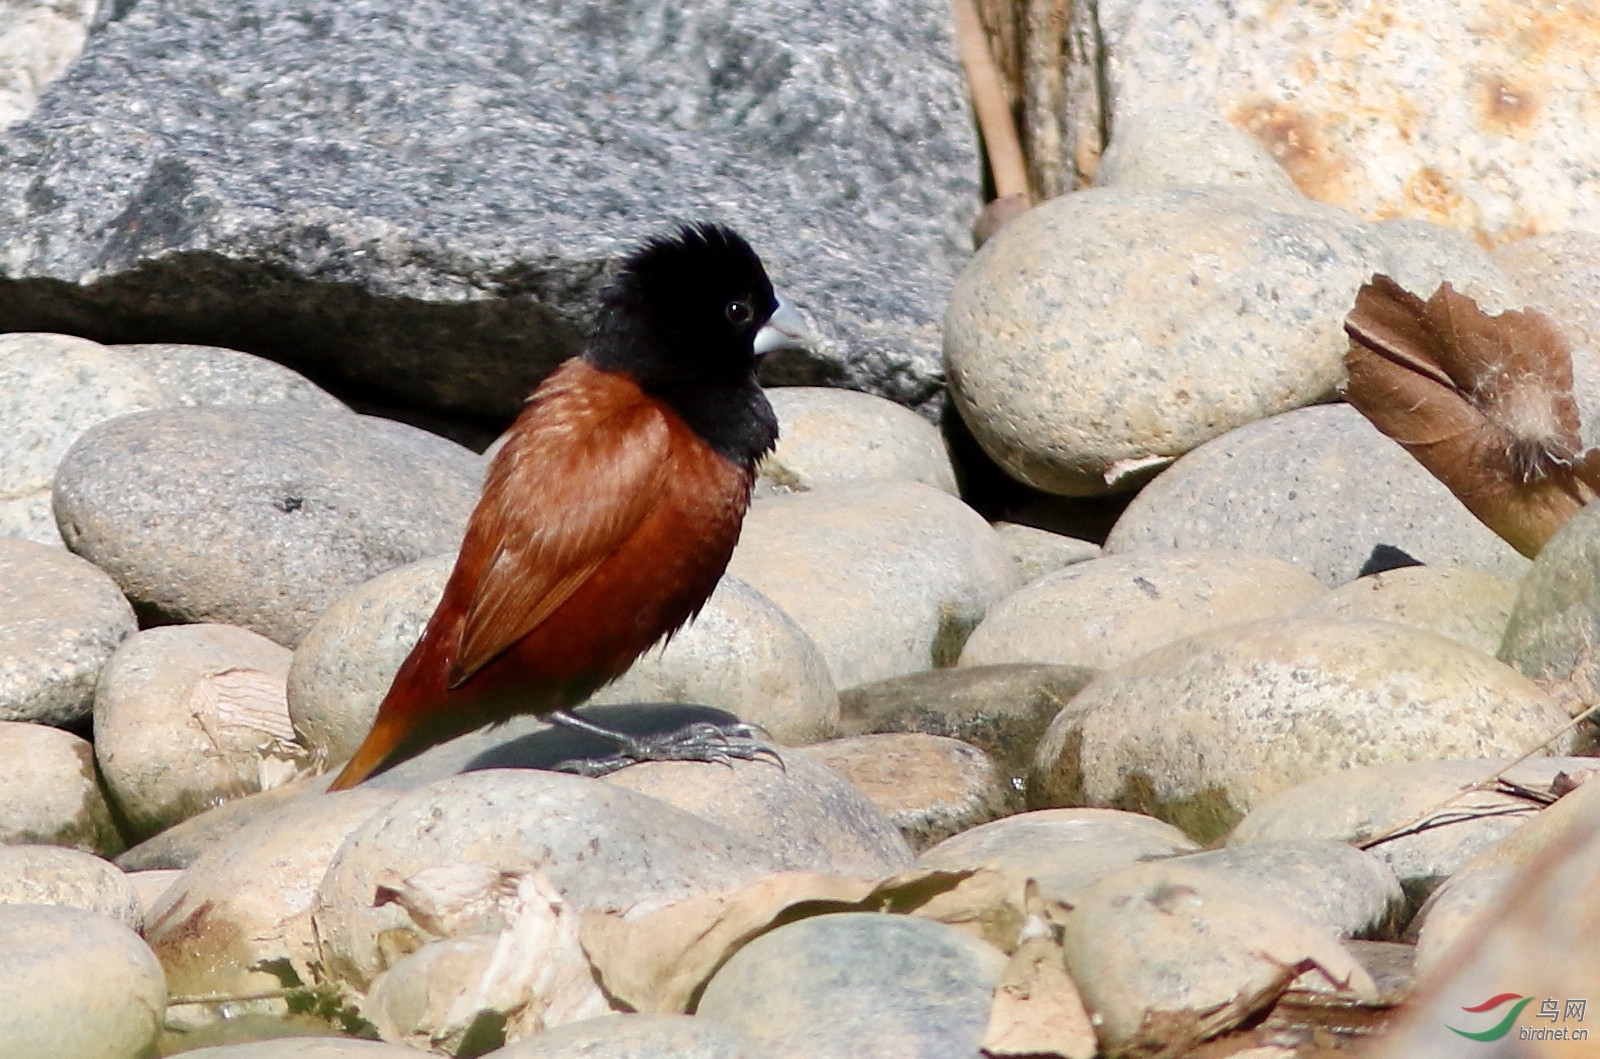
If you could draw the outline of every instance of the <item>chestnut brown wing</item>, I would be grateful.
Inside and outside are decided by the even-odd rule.
[[[450,688],[458,687],[551,616],[639,527],[658,500],[669,461],[670,431],[662,411],[629,381],[577,362],[564,368],[541,389],[537,403],[526,410],[490,469],[483,496],[471,520],[455,576],[471,593],[448,678]]]

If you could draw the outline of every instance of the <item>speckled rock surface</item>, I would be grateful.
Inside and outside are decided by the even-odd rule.
[[[98,676],[119,644],[136,629],[135,614],[113,580],[90,563],[56,548],[34,542],[0,537],[0,719],[61,724],[75,723],[90,715]]]
[[[143,905],[126,875],[112,863],[85,852],[47,845],[7,845],[0,848],[0,905],[46,905],[71,907],[111,918],[139,932],[144,924]]]
[[[820,387],[777,387],[765,391],[780,425],[777,447],[758,467],[757,495],[803,490],[861,481],[892,480],[918,481],[955,495],[957,489],[951,461],[937,428],[926,419],[882,397],[850,390]]]
[[[1302,197],[1292,180],[1261,143],[1231,123],[1216,110],[1185,103],[1172,103],[1118,114],[1115,137],[1101,157],[1094,178],[1094,185],[1129,190],[1153,190],[1175,186],[1224,185],[1268,196]]]
[[[1099,557],[1101,553],[1100,545],[1084,540],[1032,526],[1001,521],[994,523],[994,528],[1016,563],[1020,582],[1026,584],[1046,574],[1070,565]]]
[[[1409,291],[1426,300],[1445,282],[1475,300],[1481,309],[1492,314],[1523,308],[1529,302],[1514,280],[1469,236],[1458,230],[1414,218],[1395,218],[1381,221],[1372,227],[1371,232],[1379,247],[1381,271]]]
[[[418,639],[439,600],[456,558],[453,553],[417,560],[361,583],[333,601],[296,646],[287,680],[288,707],[297,735],[306,745],[322,753],[330,764],[349,759],[365,736],[398,669]]]
[[[765,498],[753,503],[728,571],[765,595],[790,615],[820,648],[838,689],[952,663],[967,635],[994,603],[1018,586],[1013,560],[983,518],[954,497],[931,487],[911,482],[882,482]]]
[[[1489,777],[1510,763],[1510,759],[1419,761],[1349,769],[1303,783],[1266,799],[1243,819],[1228,837],[1229,846],[1265,841],[1317,838],[1346,842],[1364,842],[1388,835],[1369,850],[1392,867],[1414,904],[1483,849],[1520,827],[1538,811],[1536,803],[1495,791],[1477,791],[1451,800],[1467,786]],[[1514,782],[1547,789],[1556,774],[1593,767],[1593,759],[1569,757],[1536,757],[1515,766],[1505,775]],[[1402,835],[1389,833],[1430,812],[1436,812],[1426,828],[1409,828]]]
[[[944,924],[911,917],[861,913],[845,913],[808,918],[767,933],[740,950],[713,976],[700,1001],[698,1013],[744,1032],[772,1059],[815,1059],[861,1055],[901,1055],[937,1059],[971,1059],[987,1026],[991,996],[1006,961],[1003,953]]]
[[[1348,405],[1301,409],[1235,430],[1198,449],[1160,475],[1131,502],[1105,541],[1107,554],[1149,550],[1229,549],[1273,555],[1301,566],[1332,587],[1354,579],[1378,546],[1397,548],[1426,563],[1467,566],[1518,579],[1528,570],[1528,561],[1476,519],[1437,479]]]
[[[1520,586],[1516,581],[1479,570],[1446,566],[1418,566],[1385,571],[1351,581],[1297,609],[1301,616],[1389,621],[1431,631],[1493,656],[1498,651]]]
[[[142,839],[221,802],[284,783],[309,762],[309,754],[295,741],[283,689],[291,658],[290,651],[255,633],[232,626],[201,624],[148,629],[128,639],[106,667],[95,701],[96,755],[112,797],[137,837]]]
[[[1569,342],[1573,367],[1573,391],[1580,412],[1582,441],[1590,447],[1600,443],[1600,310],[1592,293],[1600,284],[1600,234],[1588,231],[1551,231],[1502,246],[1493,254],[1494,263],[1510,275],[1525,294],[1525,303],[1554,318]]]
[[[324,788],[332,776],[293,781],[282,786],[232,799],[180,822],[130,848],[116,858],[118,866],[129,872],[186,869],[213,845],[226,840],[254,820],[266,815],[299,798],[308,787],[320,782]]]
[[[983,449],[1015,478],[1047,492],[1073,496],[1125,491],[1148,477],[1152,470],[1235,427],[1329,397],[1343,374],[1343,317],[1372,269],[1373,254],[1366,232],[1352,217],[1322,206],[1216,187],[1137,192],[1106,188],[1064,195],[1029,211],[979,250],[956,284],[945,319],[945,351],[952,398]]]
[[[299,374],[271,360],[228,348],[174,343],[153,343],[110,346],[111,351],[147,372],[160,390],[165,404],[188,407],[281,404],[302,404],[330,410],[346,410],[343,403]]]
[[[813,871],[866,879],[883,878],[905,869],[911,863],[911,852],[893,820],[847,779],[801,752],[781,751],[782,765],[769,760],[737,761],[725,766],[678,762],[651,762],[631,766],[607,776],[605,782],[648,796],[688,812],[731,833],[766,854],[768,860],[787,870]]]
[[[1406,901],[1394,869],[1376,856],[1340,841],[1300,839],[1245,843],[1183,856],[1178,863],[1239,880],[1241,884],[1260,890],[1338,936],[1370,938],[1391,936],[1402,924]]]
[[[1177,11],[1151,0],[1108,0],[1097,8],[1107,116],[1114,142],[1120,117],[1160,104],[1183,101],[1215,108],[1266,143],[1306,195],[1369,215],[1419,217],[1460,228],[1492,246],[1538,230],[1594,227],[1600,212],[1588,188],[1597,171],[1586,81],[1597,38],[1595,24],[1572,8],[1523,8],[1481,0],[1445,7],[1372,8],[1352,5],[1281,5],[1265,0],[1202,0]]]
[[[626,1014],[587,1019],[550,1029],[531,1038],[512,1043],[494,1053],[500,1059],[710,1059],[761,1059],[765,1055],[749,1037],[713,1019],[676,1015]]]
[[[959,660],[961,666],[1034,663],[1109,669],[1169,642],[1215,628],[1289,613],[1328,592],[1312,575],[1278,558],[1217,551],[1168,553],[1142,552],[1105,557],[1076,564],[1037,580],[994,606],[969,639]]]
[[[148,947],[130,928],[108,917],[66,906],[0,906],[0,980],[7,982],[7,1001],[0,1013],[0,1053],[18,1056],[49,1056],[53,1059],[142,1059],[152,1053],[162,1024],[166,995],[161,968]]]
[[[314,914],[326,968],[334,975],[363,987],[388,965],[379,938],[386,930],[407,928],[411,920],[396,905],[371,906],[375,884],[407,878],[428,867],[471,861],[503,871],[541,870],[576,910],[598,907],[626,908],[644,898],[667,901],[739,886],[775,869],[764,853],[732,833],[667,804],[602,781],[544,772],[496,769],[453,777],[411,791],[355,831],[335,856],[323,880]]]
[[[1182,859],[1126,867],[1082,891],[1062,925],[1062,942],[1067,968],[1082,993],[1104,1052],[1114,1055],[1180,1055],[1197,1043],[1233,1027],[1270,1008],[1289,983],[1295,966],[1328,968],[1328,979],[1371,997],[1372,983],[1352,981],[1361,969],[1332,933],[1240,878],[1219,877],[1185,865]]]
[[[950,836],[1002,816],[1020,802],[1020,794],[985,753],[972,745],[953,738],[919,733],[887,733],[849,737],[825,742],[801,751],[810,759],[845,777],[896,825],[914,850],[922,850]]]
[[[1572,680],[1591,687],[1600,685],[1600,675],[1594,674],[1593,648],[1600,636],[1600,507],[1580,509],[1546,544],[1522,583],[1506,626],[1498,657],[1533,679]]]
[[[1516,754],[1538,747],[1567,724],[1567,714],[1538,686],[1508,667],[1441,636],[1388,623],[1279,618],[1220,629],[1170,644],[1099,676],[1063,710],[1041,743],[1028,789],[1031,805],[1102,805],[1148,812],[1205,841],[1224,835],[1247,811],[1279,791],[1344,768],[1397,761]],[[1557,754],[1572,742],[1569,734],[1553,744]]]
[[[456,549],[478,492],[481,472],[476,454],[432,434],[392,423],[380,428],[346,412],[278,408],[178,408],[125,417],[86,434],[64,460],[54,488],[57,517],[68,545],[109,572],[136,605],[173,619],[238,624],[292,647],[328,605],[349,587],[415,559]]]
[[[59,462],[77,438],[98,422],[163,405],[160,390],[150,374],[97,343],[68,335],[27,333],[0,335],[0,421],[7,425],[0,447],[0,531],[56,545],[61,540],[48,525],[36,524],[39,494],[48,493]]]
[[[97,5],[91,0],[7,0],[0,37],[0,127],[21,119],[32,112],[43,89],[64,71],[80,53]]]
[[[1019,890],[1027,878],[1036,879],[1044,897],[1072,902],[1078,892],[1105,877],[1132,864],[1193,852],[1198,847],[1177,828],[1146,815],[1096,808],[1067,808],[1034,811],[1011,816],[958,834],[919,855],[920,867],[947,869],[994,867],[1006,873]]]
[[[1065,705],[1096,675],[1096,671],[1074,666],[1008,665],[927,671],[859,686],[841,694],[841,730],[847,735],[901,732],[913,732],[957,738],[980,748],[992,758],[1011,784],[1018,789],[1031,766],[1033,754],[1045,730]]]
[[[92,744],[77,735],[46,725],[18,722],[0,722],[0,759],[8,764],[0,774],[0,843],[43,844],[63,846],[109,857],[121,851],[124,843],[114,823],[100,781]]]
[[[486,418],[509,417],[540,374],[577,350],[609,261],[647,235],[687,218],[725,219],[747,234],[788,296],[811,314],[824,340],[816,355],[770,363],[771,382],[844,383],[918,405],[935,399],[939,385],[937,321],[977,206],[979,164],[946,6],[931,0],[908,4],[743,0],[686,7],[661,1],[606,10],[497,0],[425,0],[378,17],[312,0],[253,0],[248,4],[157,1],[104,10],[100,29],[38,113],[0,138],[0,241],[13,248],[0,289],[0,326],[19,330],[40,319],[128,343],[178,334],[350,379],[392,401]]]
[[[658,702],[698,704],[728,710],[744,721],[761,726],[777,741],[793,745],[810,743],[833,735],[838,724],[838,697],[826,658],[801,625],[762,593],[734,576],[724,576],[698,616],[675,634],[667,644],[645,653],[623,676],[591,697],[593,703]]]

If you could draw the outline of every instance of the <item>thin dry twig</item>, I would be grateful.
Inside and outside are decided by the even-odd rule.
[[[1444,810],[1461,797],[1482,791],[1501,782],[1506,773],[1550,746],[1554,741],[1600,713],[1600,702],[1586,709],[1543,741],[1519,757],[1487,776],[1463,787],[1433,806],[1382,833],[1354,844],[1360,849],[1369,849],[1410,832],[1425,821]],[[1489,810],[1484,814],[1470,812],[1462,814],[1465,819],[1492,814],[1498,810]]]
[[[958,46],[979,126],[985,142],[997,198],[1019,195],[1029,202],[1029,188],[1026,162],[1001,75],[990,48],[975,0],[952,0]]]

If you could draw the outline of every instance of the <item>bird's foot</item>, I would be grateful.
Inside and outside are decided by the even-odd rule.
[[[776,749],[763,739],[760,728],[742,723],[723,726],[703,722],[689,725],[678,731],[656,736],[636,737],[583,722],[580,730],[611,736],[619,745],[617,753],[606,757],[572,759],[555,767],[559,770],[591,777],[601,777],[633,764],[658,761],[688,761],[731,765],[735,761],[768,759],[783,769],[784,764]],[[567,716],[552,715],[548,718],[558,724],[565,724]]]

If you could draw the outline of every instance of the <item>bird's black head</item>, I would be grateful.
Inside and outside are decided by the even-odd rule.
[[[779,307],[773,288],[758,256],[742,237],[723,225],[703,223],[683,226],[673,234],[652,239],[623,260],[617,277],[603,293],[599,324],[587,356],[599,368],[632,374],[647,390],[687,382],[727,382],[752,377],[758,360],[754,347],[756,335]]]
[[[583,356],[598,369],[631,375],[646,392],[663,399],[716,449],[735,461],[752,463],[770,450],[776,439],[776,421],[754,376],[760,358],[757,337],[781,307],[759,257],[743,238],[722,224],[698,223],[650,240],[623,260],[615,280],[603,291],[597,329]]]

